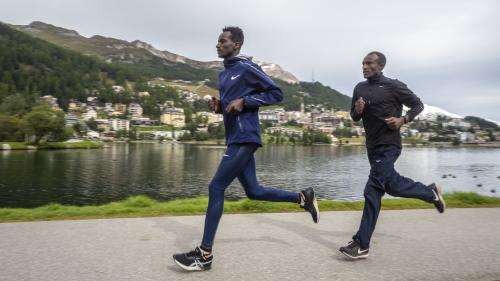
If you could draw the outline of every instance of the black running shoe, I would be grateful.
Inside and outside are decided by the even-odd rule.
[[[339,251],[348,257],[352,259],[358,259],[367,258],[369,255],[369,249],[366,249],[362,250],[360,244],[356,241],[354,240],[349,242],[347,246],[343,247],[340,248]]]
[[[316,198],[315,193],[312,187],[310,187],[300,192],[300,198],[301,196],[300,202],[300,206],[310,213],[314,222],[317,223],[319,222],[320,213],[317,202]]]
[[[185,270],[190,271],[200,271],[209,270],[213,261],[213,257],[212,253],[204,255],[202,250],[198,246],[194,250],[187,253],[175,254],[174,253],[173,258],[176,264]]]
[[[429,186],[432,190],[434,194],[435,198],[434,199],[434,204],[439,213],[443,213],[445,211],[446,205],[444,198],[443,199],[441,188],[439,187],[434,183]]]

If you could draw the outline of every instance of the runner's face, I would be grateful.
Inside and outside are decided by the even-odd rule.
[[[363,73],[364,78],[370,78],[379,73],[383,70],[384,66],[379,64],[378,60],[378,56],[375,54],[370,54],[372,55],[367,55],[364,59],[362,63],[362,67]]]
[[[221,33],[218,39],[218,42],[216,46],[217,51],[219,59],[220,58],[225,58],[223,59],[229,58],[235,56],[239,52],[239,48],[240,44],[231,40],[231,33],[228,31],[225,32]]]

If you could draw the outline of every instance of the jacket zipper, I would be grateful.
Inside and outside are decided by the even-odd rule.
[[[237,120],[239,127],[240,131],[243,132],[244,132],[243,127],[243,126],[240,119],[240,115],[237,116]]]

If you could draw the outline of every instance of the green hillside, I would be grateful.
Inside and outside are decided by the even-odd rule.
[[[167,52],[161,53],[163,57],[153,55],[145,49],[133,47],[137,43],[99,36],[88,38],[81,36],[75,31],[65,29],[42,23],[32,23],[31,25],[13,28],[5,24],[0,24],[0,104],[7,95],[22,93],[33,103],[38,96],[51,95],[57,97],[61,106],[65,109],[70,98],[85,101],[87,96],[95,95],[95,91],[99,92],[102,101],[115,102],[129,102],[135,99],[131,95],[132,91],[147,90],[146,81],[155,77],[161,77],[168,80],[176,80],[202,81],[209,79],[206,85],[215,89],[217,70],[211,67],[203,67],[184,57],[190,63],[183,63],[172,61],[181,57]],[[298,110],[302,101],[306,104],[323,104],[326,108],[345,109],[349,108],[350,98],[318,82],[314,83],[302,82],[298,85],[276,80],[286,95],[282,105],[288,110]],[[122,85],[128,90],[120,96],[113,93],[110,85]],[[165,95],[160,93],[147,105],[151,112],[155,103],[164,100]]]
[[[77,52],[60,47],[39,39],[34,38],[0,23],[0,104],[6,96],[21,92],[32,101],[38,96],[51,95],[57,97],[64,108],[70,98],[83,100],[95,90],[103,91],[108,87],[116,83],[123,84],[127,81],[137,81],[141,77],[134,71],[129,68],[107,63],[95,58],[83,55]]]

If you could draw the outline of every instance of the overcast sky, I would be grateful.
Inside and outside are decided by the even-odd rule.
[[[451,112],[463,115],[475,115],[500,121],[500,0],[450,1],[391,1],[253,0],[198,0],[178,0],[108,1],[104,0],[60,1],[50,1],[0,0],[0,21],[13,24],[27,24],[36,20],[75,30],[87,37],[97,34],[131,41],[137,39],[147,42],[159,49],[173,52],[198,60],[216,60],[215,44],[221,28],[226,25],[237,25],[243,28],[245,35],[243,52],[260,60],[277,63],[294,74],[301,80],[311,81],[313,70],[315,79],[350,96],[356,83],[362,80],[361,61],[366,53],[373,50],[378,50],[386,54],[388,60],[385,75],[405,82],[425,103],[441,107]]]

